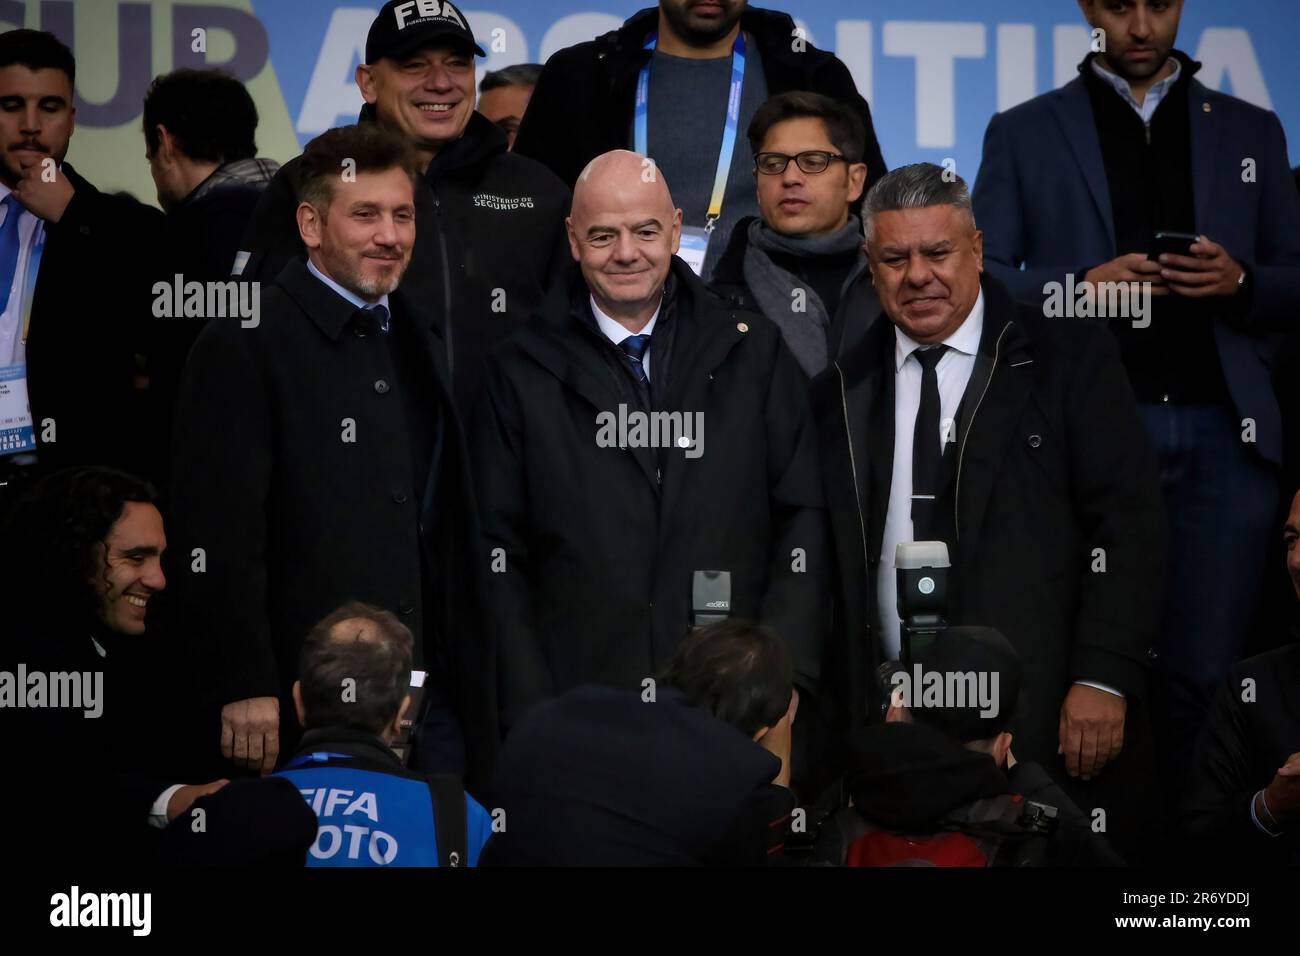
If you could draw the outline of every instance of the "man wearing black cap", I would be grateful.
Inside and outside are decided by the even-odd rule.
[[[850,739],[846,785],[853,805],[835,816],[820,834],[816,855],[824,862],[855,866],[922,865],[988,866],[1017,865],[1118,865],[1121,861],[1090,828],[1089,821],[1038,764],[1017,761],[1012,752],[1014,721],[1022,715],[1020,692],[1022,673],[1019,655],[1001,632],[985,627],[953,627],[941,633],[930,646],[915,653],[910,670],[893,664],[883,682],[890,697],[884,723],[872,725]]]
[[[570,195],[562,182],[539,163],[508,152],[505,134],[475,110],[475,55],[484,56],[463,14],[452,3],[409,0],[385,3],[370,28],[364,62],[356,68],[355,80],[366,102],[359,120],[378,122],[409,139],[425,175],[415,198],[419,235],[401,291],[446,329],[445,346],[458,408],[464,410],[477,392],[480,365],[489,350],[517,327],[540,302],[552,274],[570,261],[563,223]],[[291,161],[272,181],[253,215],[235,271],[244,278],[272,282],[290,258],[305,258],[294,217],[299,200],[298,160]]]

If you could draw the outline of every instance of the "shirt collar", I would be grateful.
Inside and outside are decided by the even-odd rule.
[[[622,325],[601,310],[593,296],[589,296],[592,313],[600,330],[613,344],[618,345],[632,334],[650,336],[661,312],[661,306],[657,308],[652,316],[643,329],[638,333],[631,333]]]
[[[984,310],[984,299],[982,286],[975,303],[964,321],[942,344],[957,352],[974,357],[978,351],[982,335]],[[913,352],[925,347],[908,336],[895,324],[896,347],[895,354],[897,371],[901,371],[907,359]]]
[[[1144,121],[1149,121],[1155,109],[1173,84],[1178,80],[1182,71],[1182,65],[1178,58],[1172,56],[1165,62],[1172,62],[1174,67],[1170,76],[1156,82],[1149,88],[1142,104],[1138,104],[1127,80],[1101,66],[1099,57],[1093,57],[1090,64],[1094,73],[1114,88],[1119,95],[1143,117]]]
[[[359,309],[368,309],[381,305],[391,313],[388,295],[383,295],[377,303],[369,303],[322,273],[309,259],[306,264],[309,272],[341,297]]]

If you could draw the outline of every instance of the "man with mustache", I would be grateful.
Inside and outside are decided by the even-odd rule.
[[[425,688],[424,770],[461,773],[467,766],[461,727],[473,738],[468,748],[469,772],[484,774],[496,737],[491,689],[482,685],[482,650],[466,607],[474,591],[464,580],[471,510],[461,434],[449,391],[443,328],[399,290],[416,239],[417,162],[406,141],[376,123],[331,129],[308,145],[299,166],[302,199],[296,217],[308,261],[293,259],[261,293],[261,322],[252,329],[231,321],[211,321],[197,340],[186,368],[177,405],[171,505],[182,619],[209,676],[203,692],[222,707],[221,751],[243,767],[268,773],[298,735],[291,695],[303,636],[330,610],[353,599],[392,609],[416,637],[416,668],[430,672]]]
[[[1150,283],[1150,310],[1145,321],[1131,322],[1128,311],[1107,316],[1158,458],[1168,517],[1170,583],[1155,663],[1152,699],[1167,800],[1182,792],[1195,738],[1215,688],[1240,656],[1262,590],[1269,538],[1280,508],[1279,472],[1283,462],[1283,414],[1270,379],[1277,344],[1300,329],[1300,203],[1291,180],[1284,132],[1277,115],[1203,85],[1196,77],[1201,65],[1175,47],[1184,0],[1078,0],[1096,41],[1071,82],[992,118],[973,198],[987,241],[989,269],[1021,300],[1043,308],[1048,283]],[[1181,249],[1156,248],[1156,232],[1185,234]]]
[[[683,215],[682,257],[708,282],[736,222],[759,212],[751,181],[752,159],[738,143],[761,104],[770,96],[794,90],[817,92],[843,103],[859,116],[866,132],[864,155],[869,185],[886,172],[866,101],[859,94],[844,62],[800,37],[789,14],[750,8],[746,0],[660,0],[658,7],[639,11],[618,30],[554,53],[546,63],[515,142],[516,153],[540,160],[571,186],[592,157],[624,147],[653,158],[670,183]]]
[[[134,408],[134,353],[141,340],[150,303],[149,254],[163,221],[160,213],[135,201],[101,193],[64,161],[75,129],[74,89],[76,66],[72,52],[52,34],[22,28],[0,34],[0,422],[0,506],[41,474],[72,464],[111,464],[138,470],[142,449],[140,430],[125,424],[138,417]]]
[[[422,225],[402,287],[410,301],[443,324],[442,344],[458,407],[464,413],[478,393],[485,356],[525,321],[569,259],[562,223],[569,203],[569,190],[539,163],[508,151],[506,134],[475,109],[476,55],[485,56],[461,10],[447,0],[390,0],[379,10],[366,39],[364,61],[356,67],[355,81],[365,101],[358,123],[374,122],[405,138],[417,155],[421,178],[416,191],[416,209]],[[305,256],[294,218],[299,201],[298,161],[292,159],[270,183],[245,234],[244,255],[233,271],[244,278],[271,282],[289,259]]]
[[[813,386],[813,410],[822,435],[822,459],[840,577],[837,647],[845,662],[834,670],[855,725],[880,715],[883,702],[875,677],[880,663],[900,658],[902,637],[897,609],[895,555],[899,542],[944,541],[950,553],[949,624],[994,627],[1005,635],[1022,658],[1028,715],[1015,730],[1018,755],[1041,764],[1083,810],[1104,809],[1107,833],[1121,853],[1138,857],[1151,831],[1138,795],[1150,776],[1149,736],[1145,731],[1145,667],[1160,608],[1163,518],[1154,462],[1112,340],[1093,323],[1041,317],[984,272],[983,246],[964,181],[934,164],[915,164],[892,171],[867,194],[862,211],[871,273],[883,310],[858,347],[836,361]]]

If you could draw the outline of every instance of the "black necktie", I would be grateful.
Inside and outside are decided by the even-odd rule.
[[[914,527],[914,540],[933,540],[933,516],[936,510],[937,498],[943,490],[945,442],[941,444],[941,401],[937,379],[937,365],[949,347],[942,345],[920,350],[913,353],[922,366],[922,376],[919,405],[914,428],[912,468],[912,515]]]

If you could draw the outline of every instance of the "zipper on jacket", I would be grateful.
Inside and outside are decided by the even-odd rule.
[[[996,340],[992,367],[980,396],[973,410],[962,440],[958,458],[957,472],[954,484],[954,543],[960,539],[959,499],[960,495],[960,481],[965,448],[977,414],[988,391],[997,368],[1001,343],[1012,323],[1008,321]]]
[[[854,498],[859,520],[859,524],[864,560],[864,573],[866,577],[867,592],[870,596],[872,586],[868,543],[865,531],[865,521],[862,513],[860,488],[852,442],[852,435],[847,404],[844,376],[838,362],[832,362],[839,378],[846,438],[849,452],[851,471],[854,487]],[[870,614],[868,613],[867,630],[869,636],[871,633]]]
[[[453,322],[451,296],[452,277],[450,271],[449,259],[445,235],[444,223],[441,217],[441,204],[436,189],[430,189],[433,193],[441,262],[443,274],[443,291],[446,339],[449,384],[454,388],[454,357]]]

